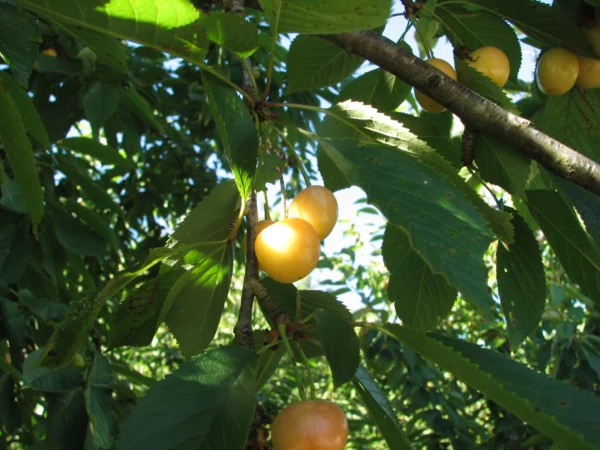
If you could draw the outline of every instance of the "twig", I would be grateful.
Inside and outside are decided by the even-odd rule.
[[[410,0],[401,0],[401,1],[405,8],[405,12],[404,15],[407,19],[411,17],[423,7],[424,6],[420,3]]]
[[[473,162],[475,149],[475,140],[478,133],[474,130],[470,128],[465,127],[462,138],[462,152],[461,161],[464,166],[471,166]]]
[[[253,191],[247,203],[246,219],[248,224],[247,237],[246,266],[239,313],[237,322],[234,329],[234,344],[253,350],[252,314],[254,295],[252,285],[252,280],[258,277],[258,263],[255,252],[255,241],[257,233],[257,224],[258,220],[256,196],[255,190]]]
[[[291,361],[296,380],[298,386],[299,394],[302,400],[307,400],[303,381],[300,375],[300,371],[298,370],[297,363],[295,359],[293,350],[289,341],[286,333],[286,329],[285,325],[281,324],[277,326],[282,340],[282,341],[287,351],[289,357]]]
[[[449,77],[388,39],[370,31],[361,31],[338,34],[324,35],[320,37],[338,45],[348,52],[362,57],[406,82],[444,106],[459,117],[467,127],[486,132],[512,145],[522,153],[557,175],[573,182],[600,196],[600,164],[588,158],[556,140],[532,127],[530,121],[510,113]]]
[[[280,176],[280,185],[282,204],[283,214],[283,218],[287,218],[287,211],[286,192],[285,183],[283,177],[284,176]]]

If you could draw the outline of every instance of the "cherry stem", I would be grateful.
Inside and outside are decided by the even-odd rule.
[[[265,220],[271,220],[270,211],[269,209],[268,198],[266,190],[263,191],[264,203],[264,216]]]
[[[280,176],[280,186],[282,202],[283,214],[283,218],[287,218],[287,211],[286,192],[285,183],[283,177],[284,176]]]
[[[310,187],[311,185],[310,179],[303,163],[299,155],[296,151],[294,146],[280,129],[274,128],[276,132],[281,138],[284,142],[297,163],[306,185],[306,187]]]
[[[300,398],[304,401],[307,400],[306,394],[299,371],[297,365],[292,347],[287,336],[287,327],[283,324],[279,324],[278,329],[283,343],[291,360],[298,388]]]
[[[302,361],[306,369],[311,399],[316,399],[316,393],[314,380],[312,376],[312,372],[310,364],[307,357],[299,343],[295,343],[297,349],[300,354]]]

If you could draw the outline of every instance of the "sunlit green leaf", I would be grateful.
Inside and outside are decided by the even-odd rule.
[[[226,152],[241,196],[245,199],[249,196],[254,183],[258,159],[258,134],[255,126],[244,102],[237,93],[210,74],[203,70],[203,82],[209,101],[212,113],[216,123],[221,142]]]
[[[258,0],[271,25],[279,33],[286,33],[293,32],[307,34],[328,34],[377,28],[385,23],[391,10],[391,0],[378,0],[367,2],[356,0],[348,0],[342,3],[332,0]]]

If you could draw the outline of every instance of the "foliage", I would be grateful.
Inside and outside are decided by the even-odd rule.
[[[595,195],[557,176],[484,130],[475,137],[475,166],[460,167],[462,123],[448,111],[435,115],[420,110],[407,83],[327,40],[327,35],[369,30],[379,35],[396,24],[398,13],[390,1],[251,0],[243,18],[232,2],[116,0],[100,5],[93,0],[0,1],[0,389],[0,447],[14,449],[216,449],[269,448],[268,427],[275,415],[298,395],[333,399],[344,409],[350,426],[349,448],[565,448],[592,449],[600,442],[600,202]],[[408,5],[404,22],[417,32],[403,35],[395,45],[425,57],[444,39],[452,45],[459,83],[532,122],[537,128],[600,163],[600,91],[576,87],[561,97],[546,97],[535,84],[519,78],[526,44],[538,50],[561,46],[584,56],[594,56],[581,24],[597,23],[597,2],[470,0],[431,0]],[[365,195],[352,208],[373,227],[340,220],[342,249],[323,252],[317,270],[295,286],[247,275],[241,242],[254,191],[265,191],[265,214],[273,214],[310,182],[323,184],[343,199],[351,186]],[[504,49],[511,64],[510,82],[504,91],[463,62],[468,51],[490,44]],[[252,323],[253,348],[240,347],[238,325],[247,319]],[[253,291],[261,304],[246,318],[239,304]],[[350,294],[360,305],[350,309],[343,302]]]

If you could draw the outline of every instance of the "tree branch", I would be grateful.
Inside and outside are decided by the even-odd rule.
[[[335,43],[350,53],[361,56],[416,88],[446,107],[460,118],[466,127],[486,132],[510,144],[523,153],[557,175],[573,182],[600,196],[600,165],[556,140],[533,128],[530,121],[507,112],[499,106],[475,93],[410,53],[404,50],[388,39],[370,31],[362,31],[332,35],[322,35],[321,37]]]
[[[270,296],[258,278],[251,280],[252,289],[257,298],[260,305],[264,312],[272,321],[274,325],[275,330],[280,323],[287,327],[292,322],[290,318],[280,310],[276,303]]]
[[[252,318],[252,313],[254,297],[252,280],[258,278],[258,263],[255,252],[255,241],[257,234],[258,215],[257,210],[256,194],[253,190],[247,204],[246,217],[248,225],[247,236],[246,261],[245,273],[239,312],[238,316],[238,320],[234,328],[234,344],[250,349],[254,348],[253,341]]]

